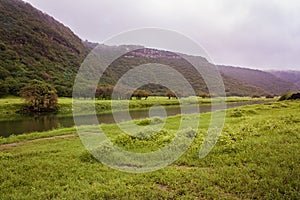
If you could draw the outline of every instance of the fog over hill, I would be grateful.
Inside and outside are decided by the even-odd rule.
[[[300,71],[289,70],[285,71],[280,71],[270,70],[272,71],[268,71],[272,74],[283,80],[288,81],[295,84],[298,88],[299,91],[300,89]]]
[[[70,29],[47,14],[40,11],[29,4],[19,0],[0,0],[0,96],[11,95],[18,95],[20,90],[31,80],[36,79],[44,81],[53,85],[56,89],[59,96],[71,96],[73,83],[78,70],[82,62],[88,54],[98,44],[87,41],[83,41],[76,35]],[[143,64],[152,62],[170,65],[184,76],[192,85],[196,93],[207,93],[208,91],[202,77],[198,75],[191,65],[174,52],[144,48],[140,46],[141,49],[123,56],[118,59],[105,71],[104,75],[99,84],[106,86],[113,86],[121,76],[129,70],[136,66]],[[256,70],[220,66],[220,71],[225,84],[226,94],[230,96],[246,96],[275,94],[279,95],[297,88],[293,83],[298,84],[298,78],[291,79],[292,83],[287,79],[283,76],[279,78],[267,72]],[[204,58],[199,56],[193,56],[201,65],[204,70],[213,65]],[[143,88],[150,90],[154,93],[164,93],[165,87],[149,85]],[[108,51],[120,51],[125,46],[112,46],[100,45],[99,48],[103,48]]]
[[[219,68],[222,73],[235,79],[248,84],[261,88],[270,93],[275,95],[279,95],[283,94],[287,92],[297,91],[298,87],[292,82],[290,82],[287,80],[282,79],[268,72],[264,71],[238,67],[224,66],[220,65]]]

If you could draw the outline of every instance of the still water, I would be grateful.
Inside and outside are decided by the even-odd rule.
[[[55,115],[38,115],[40,116],[29,117],[25,117],[21,120],[9,121],[0,121],[0,137],[7,137],[13,134],[17,135],[25,133],[45,131],[60,128],[74,127],[74,122],[73,117],[59,117]],[[131,119],[141,119],[149,117],[149,110],[131,110],[130,113]],[[99,123],[104,123],[108,124],[115,123],[114,116],[110,112],[106,114],[101,114],[97,115]],[[172,116],[176,115],[181,114],[181,110],[179,106],[166,106],[165,111],[167,116]],[[94,124],[91,116],[80,116],[80,125],[90,125]],[[265,103],[263,102],[240,102],[238,103],[228,104],[226,108],[232,108],[241,106],[245,105]],[[212,107],[209,105],[201,105],[199,107],[201,113],[210,112]],[[185,113],[190,114],[194,113],[198,110],[192,105]],[[121,115],[126,114],[123,112],[118,112],[117,115]],[[215,110],[221,109],[221,107],[216,106]]]

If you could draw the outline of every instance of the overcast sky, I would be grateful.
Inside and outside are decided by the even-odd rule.
[[[25,0],[36,7],[52,16],[69,27],[79,36],[84,40],[88,40],[101,43],[112,36],[125,31],[138,28],[149,27],[155,27],[173,30],[181,33],[191,38],[204,47],[216,64],[221,64],[248,67],[260,69],[291,69],[300,70],[300,0],[294,0],[183,0],[66,0]]]

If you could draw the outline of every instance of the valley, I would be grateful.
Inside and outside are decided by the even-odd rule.
[[[130,2],[125,0],[113,6],[114,1],[99,1],[91,3],[99,6],[97,12],[88,2],[76,8],[80,2],[54,1],[44,1],[0,0],[0,200],[61,199],[263,199],[300,199],[300,81],[299,60],[292,57],[293,49],[299,41],[297,24],[287,5],[263,4],[264,9],[257,4],[247,2],[237,8],[224,3],[193,1],[182,4],[175,0],[170,3]],[[207,52],[203,55],[182,52],[175,48],[165,49],[138,43],[110,45],[100,41],[92,42],[79,34],[88,33],[93,28],[93,36],[100,33],[103,37],[127,28],[154,25],[171,27],[173,19],[177,22],[175,28],[193,29],[190,35],[195,36],[201,45],[205,43],[219,63],[213,63]],[[267,25],[280,11],[282,6],[286,9],[276,20],[276,28]],[[282,24],[292,22],[293,31],[285,28]],[[51,13],[62,12],[58,15],[48,14],[45,10],[54,8]],[[159,38],[170,42],[172,48],[175,42],[169,38]],[[122,79],[136,69],[142,69],[137,73]],[[216,15],[222,13],[225,17],[209,16],[210,11]],[[82,70],[85,65],[92,66],[86,71]],[[86,20],[87,16],[92,16],[93,20]],[[116,58],[109,64],[110,57]],[[44,4],[44,9],[36,8]],[[265,66],[260,63],[273,63]],[[274,36],[285,36],[279,39]],[[191,7],[197,8],[195,13]]]

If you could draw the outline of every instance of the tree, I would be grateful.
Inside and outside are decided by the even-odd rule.
[[[0,79],[5,80],[5,78],[10,76],[10,72],[4,68],[0,66]]]
[[[6,95],[7,95],[9,90],[8,91],[8,87],[7,83],[6,85],[4,81],[0,80],[0,97],[2,97]]]
[[[146,100],[152,93],[150,91],[146,90],[136,90],[132,95],[132,97],[134,97],[139,100],[140,100],[144,97]]]
[[[95,93],[95,97],[98,99],[102,99],[109,100],[112,98],[112,94],[114,89],[113,86],[98,86]]]
[[[21,91],[21,95],[25,100],[26,105],[29,112],[38,112],[36,113],[45,112],[49,112],[54,111],[57,107],[58,100],[57,97],[56,90],[50,85],[44,82],[37,80],[31,80]]]
[[[293,100],[300,99],[300,93],[296,93],[292,94],[292,95],[289,99],[289,100]]]
[[[172,91],[171,90],[167,90],[165,95],[170,99],[173,98],[177,98],[176,94]]]
[[[271,99],[275,97],[275,95],[270,94],[266,95],[267,100],[268,99]]]
[[[202,98],[211,98],[210,94],[205,92],[199,92],[198,96]]]

